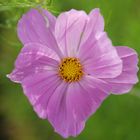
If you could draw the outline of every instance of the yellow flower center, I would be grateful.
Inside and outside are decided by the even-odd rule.
[[[83,75],[83,71],[82,66],[80,63],[79,59],[75,58],[64,58],[59,66],[59,74],[62,79],[67,82],[72,82],[79,81]]]

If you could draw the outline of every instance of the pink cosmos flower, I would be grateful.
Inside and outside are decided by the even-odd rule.
[[[18,26],[18,36],[24,47],[22,49],[15,63],[15,68],[12,73],[7,76],[13,81],[21,84],[25,94],[29,100],[38,116],[43,119],[48,119],[54,128],[56,132],[63,136],[63,137],[76,136],[83,130],[86,121],[97,109],[101,104],[105,98],[106,98],[111,94],[122,94],[130,91],[133,86],[138,81],[137,76],[138,66],[137,68],[138,58],[136,52],[132,49],[125,46],[114,47],[111,42],[111,41],[104,30],[104,20],[100,13],[99,9],[93,9],[88,15],[83,11],[72,10],[60,14],[57,18],[47,11],[42,9],[38,10],[32,9],[20,19]]]

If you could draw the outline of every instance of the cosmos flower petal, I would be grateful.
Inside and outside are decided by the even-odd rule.
[[[95,87],[94,86],[89,84],[86,80],[83,80],[78,83],[74,84],[72,83],[69,87],[67,93],[67,107],[69,107],[69,112],[71,112],[73,116],[75,121],[86,121],[90,115],[91,115],[95,112],[106,97],[108,97],[108,94]]]
[[[77,52],[78,47],[80,44],[82,34],[86,25],[87,19],[88,21],[88,15],[83,11],[72,10],[74,9],[71,10],[63,13],[59,15],[56,21],[56,25],[55,32],[56,39],[59,45],[62,52],[63,52],[64,56],[67,56],[72,57],[76,55],[76,50]]]
[[[138,69],[138,65],[137,67],[138,62],[138,58],[137,53],[132,49],[124,46],[122,47],[116,47],[118,53],[123,62],[123,69],[121,74],[115,78],[111,79],[112,78],[108,79],[105,79],[105,81],[109,83],[113,88],[112,93],[115,94],[121,94],[129,92],[132,88],[134,84],[136,84],[138,81],[137,75]]]
[[[84,43],[87,44],[89,42],[93,41],[96,35],[104,31],[104,19],[100,12],[100,9],[96,8],[94,9],[89,13],[88,17],[89,17],[87,22],[86,25],[84,32],[83,32],[81,41],[80,48]]]
[[[48,25],[50,29],[52,32],[53,34],[55,30],[56,19],[57,18],[48,11],[44,9],[42,9],[42,11],[44,15],[45,20],[49,22],[47,23],[50,25]]]
[[[72,136],[76,136],[83,130],[85,123],[89,116],[93,114],[100,105],[104,99],[108,96],[108,94],[98,89],[86,82],[87,81],[82,80],[83,82],[72,83],[68,85],[67,84],[63,84],[56,89],[49,102],[48,107],[48,118],[51,123],[55,129],[55,131],[62,135],[64,137]]]
[[[83,64],[85,72],[88,74],[93,76],[97,78],[113,78],[119,75],[122,71],[122,61],[118,55],[118,54],[115,48],[113,47],[111,42],[106,33],[101,33],[103,34],[100,34],[94,43],[89,44],[86,46],[82,48],[81,49],[81,53],[80,51],[79,57],[81,60]],[[83,53],[87,51],[89,52],[87,53]],[[91,51],[88,51],[89,50]]]
[[[31,9],[30,11],[23,15],[21,19],[19,20],[18,27],[18,36],[21,41],[23,44],[34,43],[40,43],[52,49],[56,52],[57,52],[60,57],[61,57],[61,53],[60,50],[57,45],[54,35],[53,36],[55,22],[55,18],[47,11],[45,13],[45,11],[40,9],[36,10],[37,9]]]
[[[81,132],[83,130],[85,123],[80,121],[76,122],[74,119],[73,114],[71,114],[71,110],[70,109],[68,105],[67,107],[67,95],[70,93],[67,93],[68,85],[66,83],[62,83],[56,90],[50,100],[48,106],[48,119],[54,128],[56,132],[63,136],[63,137],[67,138],[69,136],[75,136]]]
[[[51,97],[50,102],[49,100],[47,111],[48,115],[48,119],[54,128],[56,132],[57,132],[63,136],[64,137],[68,137],[68,128],[66,128],[67,124],[66,123],[67,116],[66,112],[67,114],[66,101],[66,94],[68,86],[68,84],[64,82],[62,82],[60,86],[56,89]]]
[[[56,72],[52,71],[48,71],[46,72],[40,73],[29,76],[23,79],[22,84],[23,89],[25,94],[30,102],[32,104],[35,111],[38,115],[39,117],[43,119],[47,119],[47,106],[50,99],[53,94],[53,93],[57,87],[61,84],[60,78],[58,78]]]
[[[23,47],[20,53],[17,58],[16,62],[15,63],[15,68],[12,73],[7,76],[13,81],[16,82],[21,82],[26,76],[46,71],[52,71],[56,70],[58,63],[59,58],[54,51],[50,49],[43,45],[34,43],[30,43],[30,44],[25,45],[25,47]]]
[[[93,29],[95,34],[99,32],[103,32],[104,30],[104,19],[100,12],[100,9],[98,8],[93,9],[90,13],[89,16],[91,20],[92,24],[93,28],[92,26],[92,30],[93,32]]]
[[[112,87],[105,81],[101,79],[94,77],[96,76],[86,75],[87,76],[83,77],[83,80],[81,80],[87,82],[87,84],[95,88],[97,88],[97,89],[102,91],[108,94],[110,94],[111,90],[112,92]]]

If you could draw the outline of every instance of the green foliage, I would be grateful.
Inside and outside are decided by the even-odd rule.
[[[47,1],[41,0],[32,0],[34,1],[30,0],[21,0],[23,1],[19,0],[12,0],[8,1],[10,0],[4,0],[6,1],[1,1],[0,5],[1,7],[1,11],[4,10],[6,10],[12,8],[22,8],[31,7],[29,8],[34,7],[39,5],[43,5],[47,6],[51,5],[52,1],[53,0],[45,0]]]
[[[138,0],[108,0],[110,1],[104,0],[0,0],[0,104],[0,127],[3,129],[0,133],[0,139],[5,140],[64,140],[60,136],[53,132],[53,128],[51,126],[47,121],[39,119],[34,112],[31,106],[24,95],[20,85],[15,84],[11,82],[6,78],[6,74],[11,72],[14,66],[13,65],[17,55],[19,52],[22,46],[17,38],[16,31],[17,22],[23,14],[31,8],[40,6],[45,8],[52,12],[53,14],[58,15],[60,12],[74,8],[77,9],[82,9],[88,12],[95,7],[99,7],[105,19],[106,24],[105,29],[108,33],[110,38],[113,40],[113,44],[117,46],[121,45],[125,45],[135,49],[138,53],[140,55],[140,8],[139,9],[140,1]],[[139,132],[140,128],[140,124],[139,120],[140,116],[140,84],[138,83],[130,93],[125,95],[117,96],[113,95],[108,98],[103,104],[99,110],[89,119],[85,128],[82,134],[76,138],[70,138],[67,140],[136,140],[140,140],[140,134]],[[140,73],[138,73],[139,77],[140,79]]]
[[[45,0],[47,1],[41,0],[21,0],[23,1],[19,0],[9,0],[11,1],[7,0],[3,1],[4,0],[0,0],[0,13],[3,14],[6,19],[5,20],[0,22],[0,27],[3,28],[12,28],[14,27],[15,29],[18,20],[22,14],[23,13],[28,9],[30,8],[34,8],[41,7],[50,11],[54,14],[56,14],[56,15],[60,13],[61,12],[58,12],[57,8],[53,2],[53,0]],[[8,15],[10,14],[11,16]]]

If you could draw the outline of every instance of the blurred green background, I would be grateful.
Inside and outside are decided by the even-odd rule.
[[[16,32],[16,28],[17,22],[22,15],[24,13],[32,7],[36,7],[41,2],[38,0],[31,0],[33,1],[25,0],[0,0],[0,140],[63,140],[63,138],[54,132],[53,129],[47,120],[43,120],[39,119],[33,110],[27,99],[23,94],[22,88],[17,84],[15,84],[6,78],[6,74],[10,73],[13,68],[15,59],[19,52],[22,46],[17,37]],[[78,137],[74,138],[70,138],[67,140],[136,140],[140,140],[140,84],[138,83],[129,94],[122,95],[118,96],[112,95],[106,100],[104,102],[97,112],[88,120],[86,126],[84,130]],[[108,32],[109,36],[112,40],[114,45],[125,45],[135,49],[140,56],[140,0],[73,0],[53,0],[52,2],[46,1],[42,2],[43,6],[57,16],[60,12],[74,8],[75,9],[84,9],[87,13],[95,7],[99,7],[105,19],[106,24],[105,29]],[[139,77],[140,79],[140,72]]]

